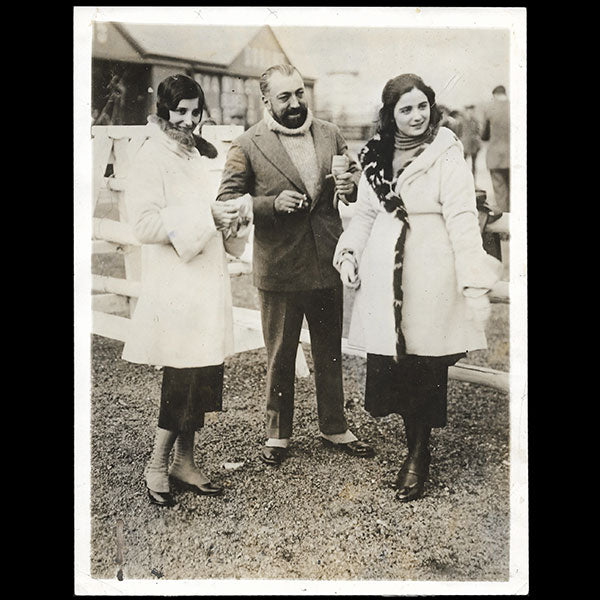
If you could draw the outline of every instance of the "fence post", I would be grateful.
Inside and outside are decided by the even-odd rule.
[[[129,152],[129,145],[132,144],[131,138],[124,137],[114,140],[113,147],[115,158],[115,162],[113,166],[115,177],[119,179],[123,179],[127,176],[133,157]],[[131,281],[141,281],[141,247],[134,246],[130,246],[124,256],[125,278]],[[111,190],[111,194],[115,194],[118,204],[119,218],[120,222],[129,223],[125,199],[125,192],[120,190],[118,191]],[[138,299],[134,297],[129,297],[129,316],[132,317]]]

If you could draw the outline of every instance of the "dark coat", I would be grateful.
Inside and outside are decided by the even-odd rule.
[[[254,284],[260,289],[278,291],[295,291],[335,287],[340,284],[339,274],[332,265],[334,251],[343,227],[338,210],[333,206],[334,180],[326,177],[331,171],[332,156],[347,153],[347,145],[336,125],[314,118],[310,129],[314,141],[320,174],[315,197],[310,197],[298,172],[276,134],[261,120],[233,142],[228,154],[217,199],[226,200],[248,193],[253,197],[254,221],[255,225],[253,255]],[[294,190],[307,195],[310,202],[310,210],[289,214],[275,214],[274,200],[283,190]],[[358,184],[361,172],[358,163],[349,156],[354,183]],[[349,201],[356,201],[356,189]]]

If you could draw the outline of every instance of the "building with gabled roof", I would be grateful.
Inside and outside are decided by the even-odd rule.
[[[204,119],[209,117],[219,124],[239,123],[249,127],[261,119],[263,106],[259,86],[259,75],[271,65],[291,62],[270,26],[217,26],[145,24],[95,21],[92,48],[92,117],[96,124],[145,124],[147,115],[154,111],[158,83],[167,76],[178,73],[186,74],[197,80],[204,90],[207,109]],[[314,109],[314,77],[302,72],[309,104]]]

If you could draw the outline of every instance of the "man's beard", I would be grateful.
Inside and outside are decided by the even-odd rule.
[[[286,111],[279,116],[273,114],[273,118],[288,129],[296,129],[302,126],[306,120],[308,112],[307,106],[301,106],[296,109],[291,109]],[[295,119],[294,118],[290,119],[289,117],[295,115],[300,115],[300,117]]]

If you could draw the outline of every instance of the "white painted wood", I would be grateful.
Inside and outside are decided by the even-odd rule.
[[[305,354],[301,342],[298,346],[295,363],[295,372],[297,377],[309,377],[310,373]]]
[[[103,182],[105,169],[112,150],[112,140],[105,136],[94,137],[92,141],[93,171],[92,204],[92,214],[97,203],[101,186]]]
[[[510,213],[503,213],[501,217],[497,220],[492,223],[486,225],[485,232],[500,233],[510,234],[509,225],[510,217]]]
[[[495,303],[509,303],[509,281],[499,281],[490,291],[490,302]]]
[[[110,314],[125,313],[129,314],[129,299],[125,296],[109,293],[92,295],[92,310]]]
[[[93,218],[93,238],[99,240],[103,240],[120,244],[127,245],[140,246],[140,244],[133,234],[130,226],[125,223],[105,218]]]
[[[133,137],[141,135],[146,129],[146,125],[133,126],[135,125],[96,125],[91,128],[93,137],[104,137],[112,139],[128,138],[129,139]]]
[[[139,243],[126,222],[126,213],[121,194],[124,188],[126,172],[134,153],[139,149],[145,138],[145,126],[94,126],[92,130],[94,150],[94,177],[93,202],[95,207],[101,187],[112,191],[119,203],[121,222],[108,219],[93,218],[93,253],[123,252],[129,259],[126,269],[126,279],[122,279],[92,275],[92,288],[105,294],[93,296],[93,333],[121,341],[125,341],[130,323],[130,319],[107,313],[129,305],[130,311],[140,291],[141,268]],[[234,306],[233,311],[234,320],[235,350],[240,352],[264,347],[260,311]],[[480,366],[459,364],[449,368],[449,378],[509,391],[509,374]],[[243,126],[206,126],[203,130],[203,136],[217,147],[219,156],[211,166],[212,183],[217,187],[228,148],[232,140],[243,132]],[[296,360],[296,374],[300,377],[309,376],[309,371],[302,343],[310,344],[310,332],[302,328]],[[250,241],[249,259],[229,261],[228,269],[231,276],[252,272]],[[509,302],[509,283],[502,280],[491,290],[490,297],[491,302]],[[487,231],[509,234],[509,214],[505,213],[500,219],[487,227]],[[113,152],[114,147],[115,172],[119,177],[103,178],[107,162]],[[350,347],[345,337],[342,341],[342,353],[365,357],[364,350]]]
[[[470,383],[491,387],[507,393],[510,391],[509,377],[508,373],[474,365],[462,364],[463,363],[449,367],[448,374],[449,378]]]
[[[240,261],[232,261],[228,263],[228,271],[230,276],[237,276],[252,273],[252,264]]]
[[[449,378],[462,381],[488,386],[505,392],[509,392],[509,374],[505,372],[499,371],[485,367],[460,363],[450,367],[448,372]],[[342,338],[342,353],[367,358],[364,349],[349,345],[347,338]]]
[[[128,246],[121,244],[113,242],[109,242],[104,240],[94,240],[92,243],[92,254],[110,254],[114,253],[123,254],[127,251]]]
[[[264,347],[264,340],[261,328],[250,327],[246,324],[238,322],[234,316],[234,349],[235,353],[239,353],[257,349]]]
[[[98,335],[123,342],[125,342],[131,325],[130,319],[97,311],[92,311],[92,333]]]
[[[92,275],[92,290],[97,292],[110,293],[131,297],[139,297],[141,290],[141,282],[119,278],[97,275]]]

